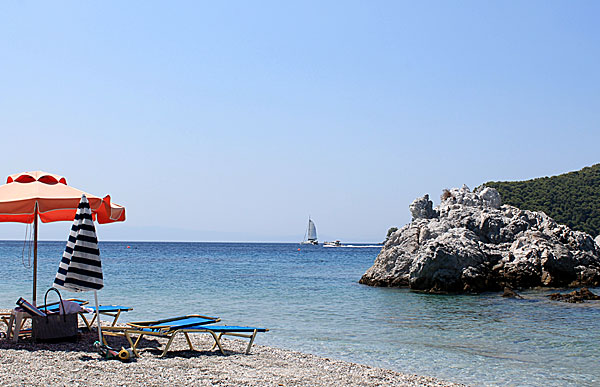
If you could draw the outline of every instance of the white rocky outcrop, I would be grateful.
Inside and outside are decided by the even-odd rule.
[[[415,199],[409,206],[409,209],[412,215],[413,219],[417,219],[421,218],[428,219],[436,217],[437,213],[433,209],[432,205],[434,204],[429,199],[429,195],[425,194],[423,197]]]
[[[502,204],[499,193],[493,188],[485,187],[473,193],[464,185],[461,189],[444,190],[440,205],[435,208],[427,195],[416,199],[409,207],[413,218],[412,222],[390,235],[374,264],[361,278],[360,283],[377,286],[407,286],[413,289],[436,291],[472,291],[501,290],[506,286],[514,288],[525,288],[539,286],[598,286],[600,282],[600,245],[589,235],[559,224],[542,212],[533,212]]]

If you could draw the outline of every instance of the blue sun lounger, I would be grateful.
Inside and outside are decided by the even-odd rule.
[[[192,315],[156,321],[138,322],[127,323],[128,327],[109,327],[105,333],[109,335],[123,336],[127,338],[134,353],[138,356],[137,348],[141,340],[145,336],[149,336],[165,338],[169,339],[160,357],[164,357],[167,353],[174,339],[179,333],[183,333],[189,346],[190,350],[194,350],[193,346],[189,337],[189,333],[206,333],[211,335],[216,342],[211,349],[212,350],[218,347],[221,353],[225,354],[221,342],[221,338],[226,335],[246,338],[250,339],[249,343],[244,353],[249,354],[252,345],[258,332],[266,332],[269,330],[265,328],[234,326],[218,326],[213,324],[220,321],[220,318],[196,315]],[[134,344],[132,339],[132,335],[139,335]]]
[[[141,321],[128,323],[128,325],[146,329],[152,331],[156,331],[168,328],[172,330],[175,329],[179,329],[191,326],[209,324],[220,321],[220,318],[194,314],[190,315],[181,316],[149,321]]]
[[[122,312],[127,312],[133,310],[132,307],[117,305],[99,305],[99,312],[100,314],[109,316],[113,318],[111,326],[115,326],[121,313]],[[90,309],[91,311],[80,312],[80,316],[86,325],[89,330],[95,321],[96,317],[96,309],[94,306],[90,306],[87,301],[76,299],[67,299],[67,301],[75,302],[82,306],[85,306],[86,309]],[[57,303],[47,304],[47,310],[51,312],[55,312],[59,310],[59,302],[55,302]],[[83,315],[87,313],[93,313],[93,317],[91,321],[87,321],[89,320]],[[39,308],[45,310],[46,310],[46,305]]]
[[[40,306],[39,307],[40,310],[49,312],[50,313],[55,313],[59,312],[60,308],[59,306],[59,302],[52,302],[54,303],[50,303]],[[84,306],[87,307],[88,301],[77,299],[66,299],[62,301],[64,302],[68,302],[67,301],[76,303],[80,305],[80,306]]]
[[[221,338],[226,335],[246,338],[250,339],[245,352],[248,355],[258,332],[266,332],[269,330],[265,328],[234,326],[223,326],[209,325],[212,323],[208,322],[200,324],[180,326],[172,326],[167,329],[163,329],[157,330],[156,327],[148,327],[140,326],[135,323],[129,323],[130,329],[126,329],[126,334],[138,334],[138,338],[132,347],[137,356],[137,346],[144,335],[149,335],[168,338],[169,339],[160,357],[164,357],[167,353],[174,339],[178,333],[183,333],[189,346],[190,350],[194,350],[193,346],[189,337],[189,333],[206,333],[211,335],[216,342],[211,349],[212,350],[218,347],[220,352],[225,355],[221,342]]]
[[[238,326],[221,326],[209,325],[207,326],[191,326],[187,328],[188,332],[194,331],[195,332],[199,332],[212,333],[215,340],[215,343],[211,349],[212,351],[217,346],[223,355],[224,353],[220,340],[224,335],[241,337],[250,339],[246,349],[245,354],[249,354],[253,343],[257,333],[270,331],[266,328]],[[214,335],[218,333],[218,335]]]
[[[193,346],[186,330],[189,326],[201,326],[207,324],[213,324],[221,320],[217,317],[213,317],[201,315],[186,315],[181,316],[157,320],[128,323],[127,326],[119,326],[103,327],[103,334],[111,336],[123,336],[128,340],[135,355],[138,356],[137,347],[143,336],[148,336],[169,338],[167,345],[161,357],[165,355],[169,348],[176,334],[180,332],[183,332],[190,347],[193,351]],[[135,343],[132,340],[131,335],[139,335]]]
[[[99,305],[98,310],[99,314],[108,316],[113,317],[113,322],[112,320],[111,326],[115,326],[122,311],[123,312],[127,312],[133,310],[132,307],[117,305]],[[92,326],[96,318],[96,308],[93,306],[86,305],[86,309],[91,309],[93,314],[94,314],[92,319],[88,325],[87,321],[83,315],[82,316],[86,322],[88,328]]]

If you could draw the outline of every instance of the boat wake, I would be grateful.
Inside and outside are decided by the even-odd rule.
[[[382,245],[325,245],[322,247],[326,247],[345,248],[381,248],[384,246]]]

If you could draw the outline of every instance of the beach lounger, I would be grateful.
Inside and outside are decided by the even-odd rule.
[[[99,305],[99,313],[103,315],[109,316],[113,318],[111,325],[112,326],[116,325],[117,322],[122,311],[123,312],[128,312],[134,309],[132,307],[117,305]],[[96,317],[95,311],[95,307],[89,305],[88,301],[76,299],[67,299],[66,301],[70,301],[75,302],[88,309],[92,312],[85,311],[80,313],[81,318],[89,330],[95,321]],[[48,304],[48,311],[54,312],[59,310],[59,302],[55,302],[57,303]],[[93,313],[92,321],[89,321],[84,314]],[[39,308],[45,310],[45,306],[43,306]]]
[[[9,320],[11,315],[11,312],[0,312],[0,321],[2,321],[8,327]]]
[[[42,310],[48,309],[48,311],[55,312],[59,310],[59,301],[55,302],[54,302],[39,306],[38,308]],[[70,298],[68,299],[64,299],[63,302],[70,301],[70,302],[74,302],[82,306],[86,305],[89,303],[88,301],[74,298]]]
[[[13,339],[14,343],[18,341],[19,337],[24,337],[31,336],[31,329],[24,329],[25,322],[33,316],[45,317],[47,315],[35,306],[21,297],[17,301],[18,308],[13,309],[9,314],[4,314],[0,317],[7,325],[6,335],[7,339]]]
[[[47,311],[51,313],[56,313],[60,311],[59,301],[51,303],[50,303],[40,306],[39,309],[43,311]],[[77,299],[72,298],[70,299],[66,299],[62,301],[65,302],[74,302],[80,305],[81,306],[87,305],[88,301]],[[84,319],[82,315],[82,319],[85,323],[85,317]]]
[[[180,333],[184,335],[189,346],[190,350],[195,350],[189,337],[189,333],[203,333],[210,334],[215,341],[211,351],[218,347],[220,352],[225,355],[221,342],[222,336],[234,336],[250,339],[247,347],[245,353],[249,354],[257,333],[262,332],[266,332],[269,330],[265,328],[234,326],[224,326],[211,325],[219,321],[219,319],[202,316],[195,316],[201,319],[199,323],[194,323],[193,318],[171,319],[149,322],[138,322],[128,323],[128,327],[117,327],[109,328],[108,332],[118,332],[117,335],[126,337],[129,342],[134,353],[138,356],[137,348],[141,340],[145,336],[149,336],[165,338],[169,339],[160,357],[164,357],[167,353],[175,337]],[[137,340],[133,342],[132,335],[138,335]]]
[[[194,326],[186,328],[187,332],[209,333],[213,334],[213,338],[215,339],[215,343],[211,349],[212,350],[218,347],[223,355],[224,353],[220,340],[224,336],[230,336],[241,337],[250,339],[246,349],[245,354],[249,354],[253,343],[257,333],[270,331],[266,328],[264,328],[237,326],[217,326],[211,325],[209,326]]]
[[[0,337],[10,338],[13,337],[14,329],[13,331],[14,317],[14,312],[0,312],[0,319],[5,325],[7,327],[0,332]],[[31,336],[31,329],[23,329],[28,316],[24,316],[21,320],[18,328],[16,328],[18,333],[17,337],[20,336]]]
[[[17,320],[16,317],[19,312],[14,311],[12,312],[4,312],[0,313],[0,319],[6,326],[6,330],[0,335],[8,339],[12,339],[16,342],[19,337],[26,337],[31,336],[31,329],[24,329],[25,324],[27,319],[31,318],[28,313],[20,313],[20,316]]]
[[[113,318],[111,326],[115,326],[120,316],[121,312],[127,312],[133,310],[132,307],[117,305],[99,305],[99,314],[109,316]],[[93,306],[86,305],[86,308],[92,310],[93,316],[92,320],[88,323],[86,318],[82,314],[82,317],[86,323],[89,329],[93,324],[96,318],[96,308]]]
[[[199,315],[187,315],[157,320],[128,323],[127,326],[115,327],[103,327],[103,332],[105,336],[124,336],[128,340],[135,355],[138,356],[137,347],[141,339],[145,336],[168,338],[169,340],[165,349],[161,357],[166,354],[175,336],[180,332],[184,334],[189,346],[193,351],[193,346],[186,330],[189,327],[196,327],[208,324],[213,324],[220,321],[219,317],[214,317]],[[132,340],[132,335],[139,335],[135,343]]]

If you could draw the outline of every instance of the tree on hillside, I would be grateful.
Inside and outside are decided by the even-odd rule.
[[[522,209],[537,211],[542,211],[556,220],[574,229],[586,232],[594,237],[600,234],[600,163],[581,170],[551,177],[543,177],[525,181],[505,182],[488,182],[483,185],[496,188],[501,195],[503,203],[509,204]]]

